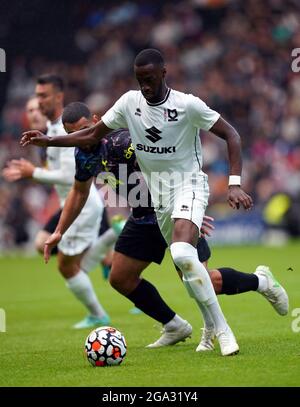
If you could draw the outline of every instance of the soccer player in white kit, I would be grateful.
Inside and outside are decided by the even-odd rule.
[[[158,50],[147,49],[140,52],[135,59],[134,68],[136,78],[140,86],[141,91],[130,91],[124,94],[94,127],[77,132],[65,137],[58,145],[63,146],[76,146],[86,148],[95,144],[113,129],[124,127],[129,129],[139,165],[150,190],[161,232],[169,245],[173,260],[183,274],[183,280],[189,294],[197,303],[206,322],[213,323],[223,356],[239,353],[239,346],[222,312],[206,269],[200,262],[195,248],[207,203],[209,194],[206,174],[201,171],[202,161],[201,146],[199,138],[199,129],[209,130],[226,141],[228,150],[230,169],[228,200],[231,207],[238,209],[241,203],[246,210],[252,208],[252,199],[240,188],[242,166],[240,137],[235,129],[197,97],[168,88],[165,81],[166,69],[162,55]],[[38,132],[25,132],[20,144],[57,145],[57,138],[51,139]]]
[[[84,257],[88,248],[97,241],[104,205],[94,185],[91,185],[91,189],[85,205],[80,215],[64,235],[58,245],[58,268],[65,279],[67,286],[73,294],[87,309],[89,313],[83,320],[74,325],[74,328],[87,328],[100,325],[107,325],[111,320],[99,301],[93,287],[89,277],[82,267],[82,261],[88,262],[88,258]],[[74,181],[75,167],[74,148],[69,148],[48,147],[47,152],[47,168],[37,167],[27,160],[13,160],[7,172],[19,172],[20,176],[14,180],[22,178],[31,178],[38,182],[54,185],[62,208]],[[36,96],[41,112],[48,118],[47,127],[47,135],[52,136],[66,134],[63,126],[61,117],[63,109],[63,81],[59,76],[51,74],[44,74],[37,79],[36,90]],[[43,241],[48,238],[47,232],[43,231],[37,235],[41,245],[45,246]]]

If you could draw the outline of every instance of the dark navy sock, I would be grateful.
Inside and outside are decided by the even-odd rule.
[[[151,283],[146,280],[142,279],[138,286],[129,294],[126,297],[135,304],[135,306],[144,312],[144,313],[163,324],[170,322],[174,317],[175,313],[164,301],[155,287]]]
[[[259,282],[258,278],[255,274],[243,273],[235,270],[231,268],[218,268],[218,269],[222,276],[222,289],[221,294],[225,294],[230,295],[238,294],[250,291],[256,291],[258,287]]]

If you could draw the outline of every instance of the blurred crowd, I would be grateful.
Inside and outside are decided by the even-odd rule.
[[[198,96],[236,127],[242,137],[244,158],[243,184],[245,189],[252,194],[257,208],[264,214],[265,205],[277,194],[284,194],[289,200],[288,208],[300,202],[300,74],[292,71],[292,49],[300,47],[300,4],[298,0],[202,0],[152,2],[142,1],[112,2],[103,6],[91,1],[78,1],[72,15],[76,29],[71,43],[77,58],[48,59],[37,51],[27,59],[25,54],[17,57],[12,63],[5,104],[2,110],[0,126],[0,165],[2,169],[8,159],[26,157],[38,164],[41,155],[33,149],[28,150],[19,148],[20,133],[28,127],[23,107],[34,90],[35,79],[40,73],[51,72],[61,73],[66,83],[66,103],[76,100],[85,101],[95,113],[101,114],[122,94],[128,90],[138,88],[133,76],[132,65],[135,54],[145,47],[159,48],[163,53],[167,63],[167,81],[169,86]],[[51,202],[56,206],[56,199],[51,189],[25,181],[9,185],[0,178],[0,247],[26,242],[37,226],[46,220],[49,214],[45,204]],[[211,212],[217,216],[229,212],[225,204],[228,178],[226,145],[211,134],[202,133],[205,170],[209,175]],[[51,41],[51,34],[44,40]]]

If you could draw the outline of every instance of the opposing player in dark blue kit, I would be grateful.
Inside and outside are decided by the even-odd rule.
[[[154,210],[151,205],[142,206],[128,200],[132,208],[132,214],[128,220],[116,244],[110,279],[111,285],[130,300],[146,314],[163,324],[164,328],[163,335],[155,342],[147,346],[154,347],[170,345],[183,340],[191,334],[191,326],[173,311],[163,300],[154,286],[146,280],[140,278],[142,271],[152,262],[161,263],[167,246],[158,226]],[[91,149],[76,149],[76,172],[74,185],[65,205],[62,215],[55,232],[47,242],[45,253],[47,258],[52,247],[56,245],[60,238],[79,213],[86,199],[93,178],[102,173],[102,178],[109,174],[106,180],[111,180],[113,176],[117,194],[122,192],[122,185],[127,184],[126,192],[128,197],[136,184],[128,183],[128,177],[139,170],[128,129],[120,129],[109,134],[96,146]],[[282,315],[287,314],[287,305],[282,296],[283,292],[281,286],[274,283],[265,266],[259,266],[254,274],[242,273],[231,268],[220,268],[216,270],[210,270],[209,274],[217,294],[236,294],[251,291],[259,291],[270,302],[278,313]],[[66,131],[70,134],[75,131],[90,127],[98,120],[83,103],[75,102],[65,108],[62,119]],[[206,321],[201,340],[196,351],[212,350],[214,346],[214,331],[213,322],[209,326]],[[200,238],[197,247],[199,259],[206,266],[210,255],[210,251],[205,239]],[[140,188],[141,193],[147,196],[145,202],[151,203],[147,188]],[[126,164],[126,179],[119,173]]]

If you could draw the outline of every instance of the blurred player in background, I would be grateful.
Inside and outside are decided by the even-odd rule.
[[[144,207],[140,206],[133,207],[132,213],[116,243],[110,280],[111,285],[119,292],[131,301],[146,314],[164,325],[164,335],[157,341],[148,347],[159,347],[173,344],[187,337],[189,333],[189,325],[168,306],[151,283],[140,277],[143,271],[152,261],[161,265],[167,245],[160,232],[153,206]],[[84,204],[90,184],[92,178],[103,172],[115,177],[116,192],[120,193],[120,186],[129,180],[120,179],[120,164],[126,165],[128,178],[139,170],[129,132],[125,129],[110,132],[96,147],[89,150],[77,149],[75,154],[76,164],[75,182],[73,186],[73,193],[68,196],[63,214],[55,232],[46,243],[46,257],[50,253],[52,248],[58,243],[62,235],[77,216]],[[253,274],[243,273],[227,267],[209,270],[210,277],[217,294],[237,294],[252,291],[258,291],[269,301],[280,315],[285,315],[288,311],[288,300],[284,290],[274,279],[267,266],[259,266]],[[93,126],[100,119],[92,115],[86,104],[75,102],[66,106],[63,113],[62,120],[66,131],[70,133]],[[214,326],[206,323],[200,343],[196,351],[214,350]],[[210,257],[210,251],[205,239],[200,238],[197,247],[199,259],[208,270],[207,263]],[[129,194],[136,184],[129,183],[125,191]],[[148,195],[146,202],[152,203],[146,185],[143,192]]]
[[[5,179],[10,182],[25,178],[32,178],[32,174],[36,165],[33,163],[42,163],[43,159],[36,149],[35,154],[31,161],[23,159],[17,160],[12,160],[8,162],[6,167],[3,169],[2,174]],[[42,114],[37,96],[33,95],[28,100],[25,107],[26,117],[29,129],[36,129],[47,132],[47,117]],[[55,228],[55,222],[59,217],[61,212],[60,208],[50,219],[48,223],[38,233],[35,239],[35,248],[41,253],[43,253],[43,246],[45,241],[53,231]],[[57,248],[54,248],[53,254],[57,252]]]
[[[86,273],[86,268],[94,267],[95,263],[100,261],[102,257],[95,258],[95,251],[91,252],[91,258],[89,262],[89,248],[94,244],[99,244],[97,239],[104,206],[99,194],[94,185],[91,186],[83,211],[58,245],[58,253],[57,257],[59,270],[66,281],[67,286],[73,294],[89,311],[89,315],[75,325],[74,328],[86,328],[99,325],[105,325],[110,322],[110,318],[98,300],[90,279]],[[47,149],[47,168],[37,167],[27,160],[12,160],[4,170],[3,174],[6,179],[12,181],[24,178],[43,183],[54,185],[60,200],[61,209],[72,185],[75,172],[74,149],[63,149],[52,147]],[[27,113],[29,112],[30,126],[40,125],[41,119],[37,120],[40,113],[47,118],[47,135],[52,136],[65,133],[61,119],[64,96],[62,79],[58,75],[46,74],[37,78],[36,91],[36,97],[29,100],[29,110],[27,105]],[[60,215],[59,210],[38,234],[36,240],[36,248],[43,253],[44,243],[55,228]],[[102,238],[100,245],[105,245],[105,251],[109,249],[116,239],[116,233],[112,230],[105,236],[106,240]],[[81,265],[83,258],[86,265],[84,270]],[[38,114],[37,101],[40,112]]]
[[[47,117],[42,114],[39,106],[39,102],[36,96],[32,95],[28,100],[25,106],[26,119],[29,129],[35,129],[43,132],[47,132]],[[8,172],[6,167],[4,174],[5,178],[9,181],[14,181],[20,178],[20,172],[14,165]],[[40,164],[43,160],[42,154],[40,150],[34,149],[30,149],[29,155],[31,160],[35,163]],[[24,162],[27,160],[21,160]]]
[[[28,99],[28,100],[25,107],[27,122],[28,120],[28,125],[31,130],[36,129],[42,131],[46,131],[47,129],[47,116],[43,115],[40,109],[38,99],[35,94]]]

